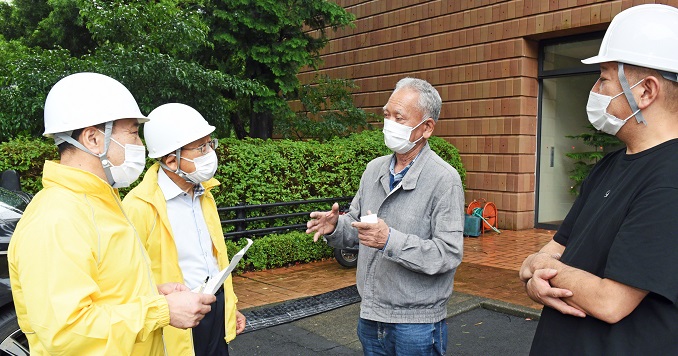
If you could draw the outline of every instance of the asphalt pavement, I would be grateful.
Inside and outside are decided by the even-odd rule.
[[[448,304],[448,355],[527,355],[536,328],[539,312],[532,309],[493,300],[460,293],[455,293]],[[356,333],[357,321],[359,313],[359,302],[283,324],[258,329],[239,335],[229,346],[231,356],[252,355],[321,355],[325,356],[338,355],[362,355],[362,349]]]

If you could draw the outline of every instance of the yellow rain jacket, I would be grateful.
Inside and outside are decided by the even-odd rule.
[[[133,227],[124,215],[117,190],[95,175],[79,169],[47,161],[43,173],[43,189],[34,197],[17,226],[9,245],[8,256],[11,286],[20,329],[26,334],[32,355],[163,355],[162,328],[169,324],[170,316],[166,299],[159,293],[150,271],[150,261]]]
[[[166,200],[158,184],[158,175],[159,163],[155,163],[146,173],[142,181],[126,195],[123,201],[123,205],[131,220],[135,226],[151,259],[153,275],[158,283],[177,282],[183,283],[184,279],[179,265],[178,256],[167,212]],[[217,210],[216,204],[210,190],[220,182],[213,178],[202,184],[206,192],[200,197],[202,210],[212,241],[212,250],[217,259],[220,269],[226,268],[229,263],[223,232]],[[164,328],[164,336],[168,355],[194,355],[193,342],[191,330],[183,330],[168,326]],[[236,307],[237,299],[233,290],[231,275],[224,282],[225,316],[225,338],[228,343],[236,337]]]

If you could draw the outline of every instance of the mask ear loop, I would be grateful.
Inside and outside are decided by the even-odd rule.
[[[413,131],[427,121],[431,117],[424,117],[421,122],[414,127],[412,128],[412,132]],[[413,142],[412,143],[416,144],[424,138],[424,136],[422,132],[422,136],[418,139]]]
[[[642,123],[647,127],[647,123],[644,118],[632,94],[630,86],[625,76],[623,67],[623,63],[618,62],[618,77],[624,93],[631,108],[632,112],[635,112],[634,117],[635,116],[638,123]]]

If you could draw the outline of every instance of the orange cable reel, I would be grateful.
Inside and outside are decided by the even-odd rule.
[[[475,216],[480,218],[483,222],[481,228],[481,232],[483,233],[487,230],[492,230],[500,234],[501,232],[497,227],[497,210],[496,205],[492,202],[488,202],[487,203],[485,199],[481,199],[482,203],[478,200],[474,200],[468,205],[467,210],[467,214]]]

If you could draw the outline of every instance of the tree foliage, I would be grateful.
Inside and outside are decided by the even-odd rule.
[[[168,0],[155,2],[141,1],[97,1],[79,0],[80,6],[80,13],[86,21],[86,26],[99,47],[108,44],[122,44],[129,48],[154,53],[163,53],[182,60],[192,60],[192,55],[202,48],[208,46],[207,37],[209,29],[203,20],[202,15],[195,6],[183,6],[191,3]]]
[[[296,75],[302,66],[316,66],[319,60],[318,52],[326,43],[325,30],[352,23],[353,17],[339,6],[325,0],[282,1],[259,0],[162,0],[156,1],[46,0],[14,0],[11,5],[0,1],[1,32],[0,41],[0,99],[4,104],[0,110],[0,142],[20,134],[39,135],[42,131],[42,108],[46,94],[56,81],[69,74],[81,71],[94,71],[111,76],[126,85],[134,95],[145,113],[166,102],[181,102],[193,106],[218,128],[216,134],[225,137],[235,133],[240,139],[248,135],[246,127],[259,112],[282,121],[280,127],[287,130],[296,117],[287,102],[309,91],[301,90]],[[347,126],[357,128],[366,115],[342,101],[346,109]],[[294,134],[285,136],[307,137],[316,135],[311,125],[305,125]],[[330,118],[333,126],[340,117],[324,116]]]
[[[246,77],[257,78],[275,91],[284,95],[296,90],[298,81],[295,75],[302,66],[316,66],[319,62],[319,52],[327,43],[325,28],[330,27],[334,29],[351,24],[355,17],[337,4],[323,0],[220,0],[206,3],[206,12],[213,14],[209,19],[212,40],[215,46],[210,58],[232,70],[241,72]],[[234,48],[238,51],[228,50]]]
[[[16,41],[8,42],[0,41],[0,100],[3,104],[0,110],[0,141],[6,141],[11,138],[21,135],[39,136],[44,130],[42,116],[45,99],[49,89],[61,78],[70,73],[91,70],[85,62],[71,56],[67,50],[46,50],[27,47]]]
[[[257,120],[267,120],[270,116],[266,113],[275,113],[277,118],[290,119],[295,115],[285,103],[300,85],[296,75],[303,66],[316,68],[320,61],[319,52],[327,43],[326,31],[350,25],[355,17],[337,4],[326,0],[215,0],[206,2],[204,10],[210,30],[209,38],[213,46],[203,52],[202,61],[207,65],[250,79],[256,79],[269,88],[276,96],[254,96],[246,98],[246,102],[241,104],[241,115],[235,119],[243,120],[248,117],[256,127]],[[246,126],[241,122],[233,122],[236,128]],[[240,130],[237,137],[243,137],[246,133]]]
[[[285,138],[297,138],[301,139],[310,137],[322,141],[337,137],[342,137],[364,128],[371,128],[371,125],[365,123],[379,119],[379,116],[373,113],[368,113],[356,107],[350,92],[357,87],[352,81],[341,79],[332,79],[325,76],[316,77],[315,83],[301,85],[293,95],[302,107],[292,115],[278,118],[275,123],[276,130]]]
[[[218,71],[208,70],[195,63],[182,61],[165,54],[128,50],[121,46],[100,47],[95,54],[77,58],[71,56],[67,50],[45,50],[26,47],[15,41],[10,42],[0,42],[0,51],[8,54],[0,57],[0,101],[5,103],[0,111],[0,141],[4,141],[19,134],[40,135],[44,129],[42,117],[44,102],[49,89],[61,78],[72,73],[84,71],[93,71],[108,75],[121,81],[135,96],[143,112],[147,113],[159,105],[169,102],[183,102],[196,108],[212,123],[219,128],[218,135],[229,136],[228,122],[224,121],[224,112],[232,111],[234,102],[222,98],[220,92],[230,91],[238,95],[250,95],[257,91],[264,91],[268,89],[253,81],[242,81]]]
[[[54,49],[61,48],[66,49],[74,55],[79,56],[91,52],[95,47],[95,43],[85,28],[83,20],[79,15],[79,3],[75,0],[50,0],[46,1],[32,0],[12,0],[13,13],[10,19],[14,33],[4,36],[9,39],[21,38],[24,44],[31,47],[39,47],[47,49]]]
[[[207,44],[206,39],[207,28],[196,11],[183,11],[175,1],[146,2],[142,1],[124,2],[120,1],[100,2],[89,0],[47,1],[50,10],[34,29],[14,40],[0,42],[0,100],[7,104],[0,111],[0,141],[21,134],[39,135],[43,132],[42,109],[48,90],[61,78],[75,72],[92,71],[108,75],[122,82],[135,96],[143,112],[148,113],[155,107],[168,102],[181,102],[193,106],[218,128],[217,135],[230,136],[229,123],[223,120],[226,113],[235,109],[235,101],[224,98],[223,93],[228,91],[232,97],[249,96],[257,93],[262,96],[273,95],[267,88],[254,80],[240,79],[235,76],[205,67],[189,59],[191,54]],[[92,51],[70,51],[55,35],[49,40],[34,42],[36,31],[43,31],[48,27],[51,33],[68,33],[80,31],[81,35],[73,38],[89,38],[95,45]],[[14,14],[20,14],[26,10],[17,4]],[[75,6],[79,11],[67,11]],[[82,43],[81,49],[87,48],[87,43]],[[73,24],[85,24],[79,27]]]

